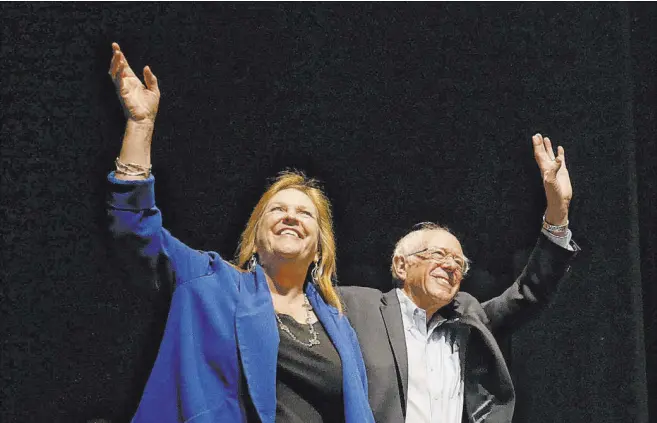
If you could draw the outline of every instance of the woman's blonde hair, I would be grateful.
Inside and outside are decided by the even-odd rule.
[[[256,249],[255,247],[258,225],[265,212],[265,208],[272,198],[279,192],[286,189],[296,189],[307,195],[314,204],[318,212],[317,221],[319,229],[319,258],[316,283],[323,298],[326,302],[336,308],[342,314],[342,304],[333,283],[337,276],[335,238],[333,230],[332,215],[329,200],[322,191],[317,180],[308,177],[302,172],[294,170],[280,172],[277,177],[264,193],[256,205],[240,238],[235,260],[236,266],[242,269],[246,268]]]

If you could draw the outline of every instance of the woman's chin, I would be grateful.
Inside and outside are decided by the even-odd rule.
[[[303,252],[298,249],[294,248],[282,248],[274,251],[274,256],[279,259],[287,261],[303,261],[304,257]]]

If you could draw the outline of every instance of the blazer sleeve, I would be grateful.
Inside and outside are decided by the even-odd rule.
[[[192,249],[170,234],[162,225],[162,214],[155,204],[154,187],[154,176],[144,180],[129,181],[116,179],[112,171],[108,176],[110,187],[107,208],[110,229],[116,252],[129,276],[134,282],[150,291],[165,292],[170,296],[178,283],[207,274],[210,268],[211,255]]]
[[[560,246],[549,240],[545,235],[541,234],[522,272],[512,285],[500,295],[482,304],[492,330],[497,335],[503,335],[513,330],[530,318],[539,311],[551,300],[559,284],[567,278],[571,271],[571,261],[581,249],[572,240],[569,244],[572,250]]]

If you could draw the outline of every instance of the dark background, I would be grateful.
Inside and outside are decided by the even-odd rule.
[[[231,257],[248,216],[269,178],[286,167],[297,167],[322,180],[334,206],[340,283],[389,288],[388,261],[395,241],[417,221],[434,220],[450,226],[459,236],[475,268],[462,287],[482,300],[501,292],[511,282],[536,239],[545,202],[540,177],[532,155],[530,136],[538,131],[564,146],[574,189],[570,220],[575,239],[583,247],[572,275],[551,307],[506,342],[518,395],[515,422],[646,422],[657,419],[656,291],[657,153],[656,143],[657,13],[656,3],[386,4],[349,3],[259,4],[2,4],[1,226],[2,230],[1,337],[1,422],[83,422],[96,416],[126,422],[135,408],[155,354],[166,308],[128,282],[131,277],[113,255],[104,217],[105,179],[119,150],[125,121],[108,74],[112,41],[118,41],[137,74],[148,63],[158,77],[163,94],[152,147],[157,196],[168,228],[186,243]]]

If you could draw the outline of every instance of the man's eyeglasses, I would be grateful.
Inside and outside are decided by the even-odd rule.
[[[412,256],[416,255],[423,259],[430,260],[439,263],[444,263],[450,258],[455,262],[458,268],[457,271],[463,276],[468,272],[469,268],[469,264],[467,260],[463,257],[456,254],[451,253],[443,249],[426,248],[407,255]]]

